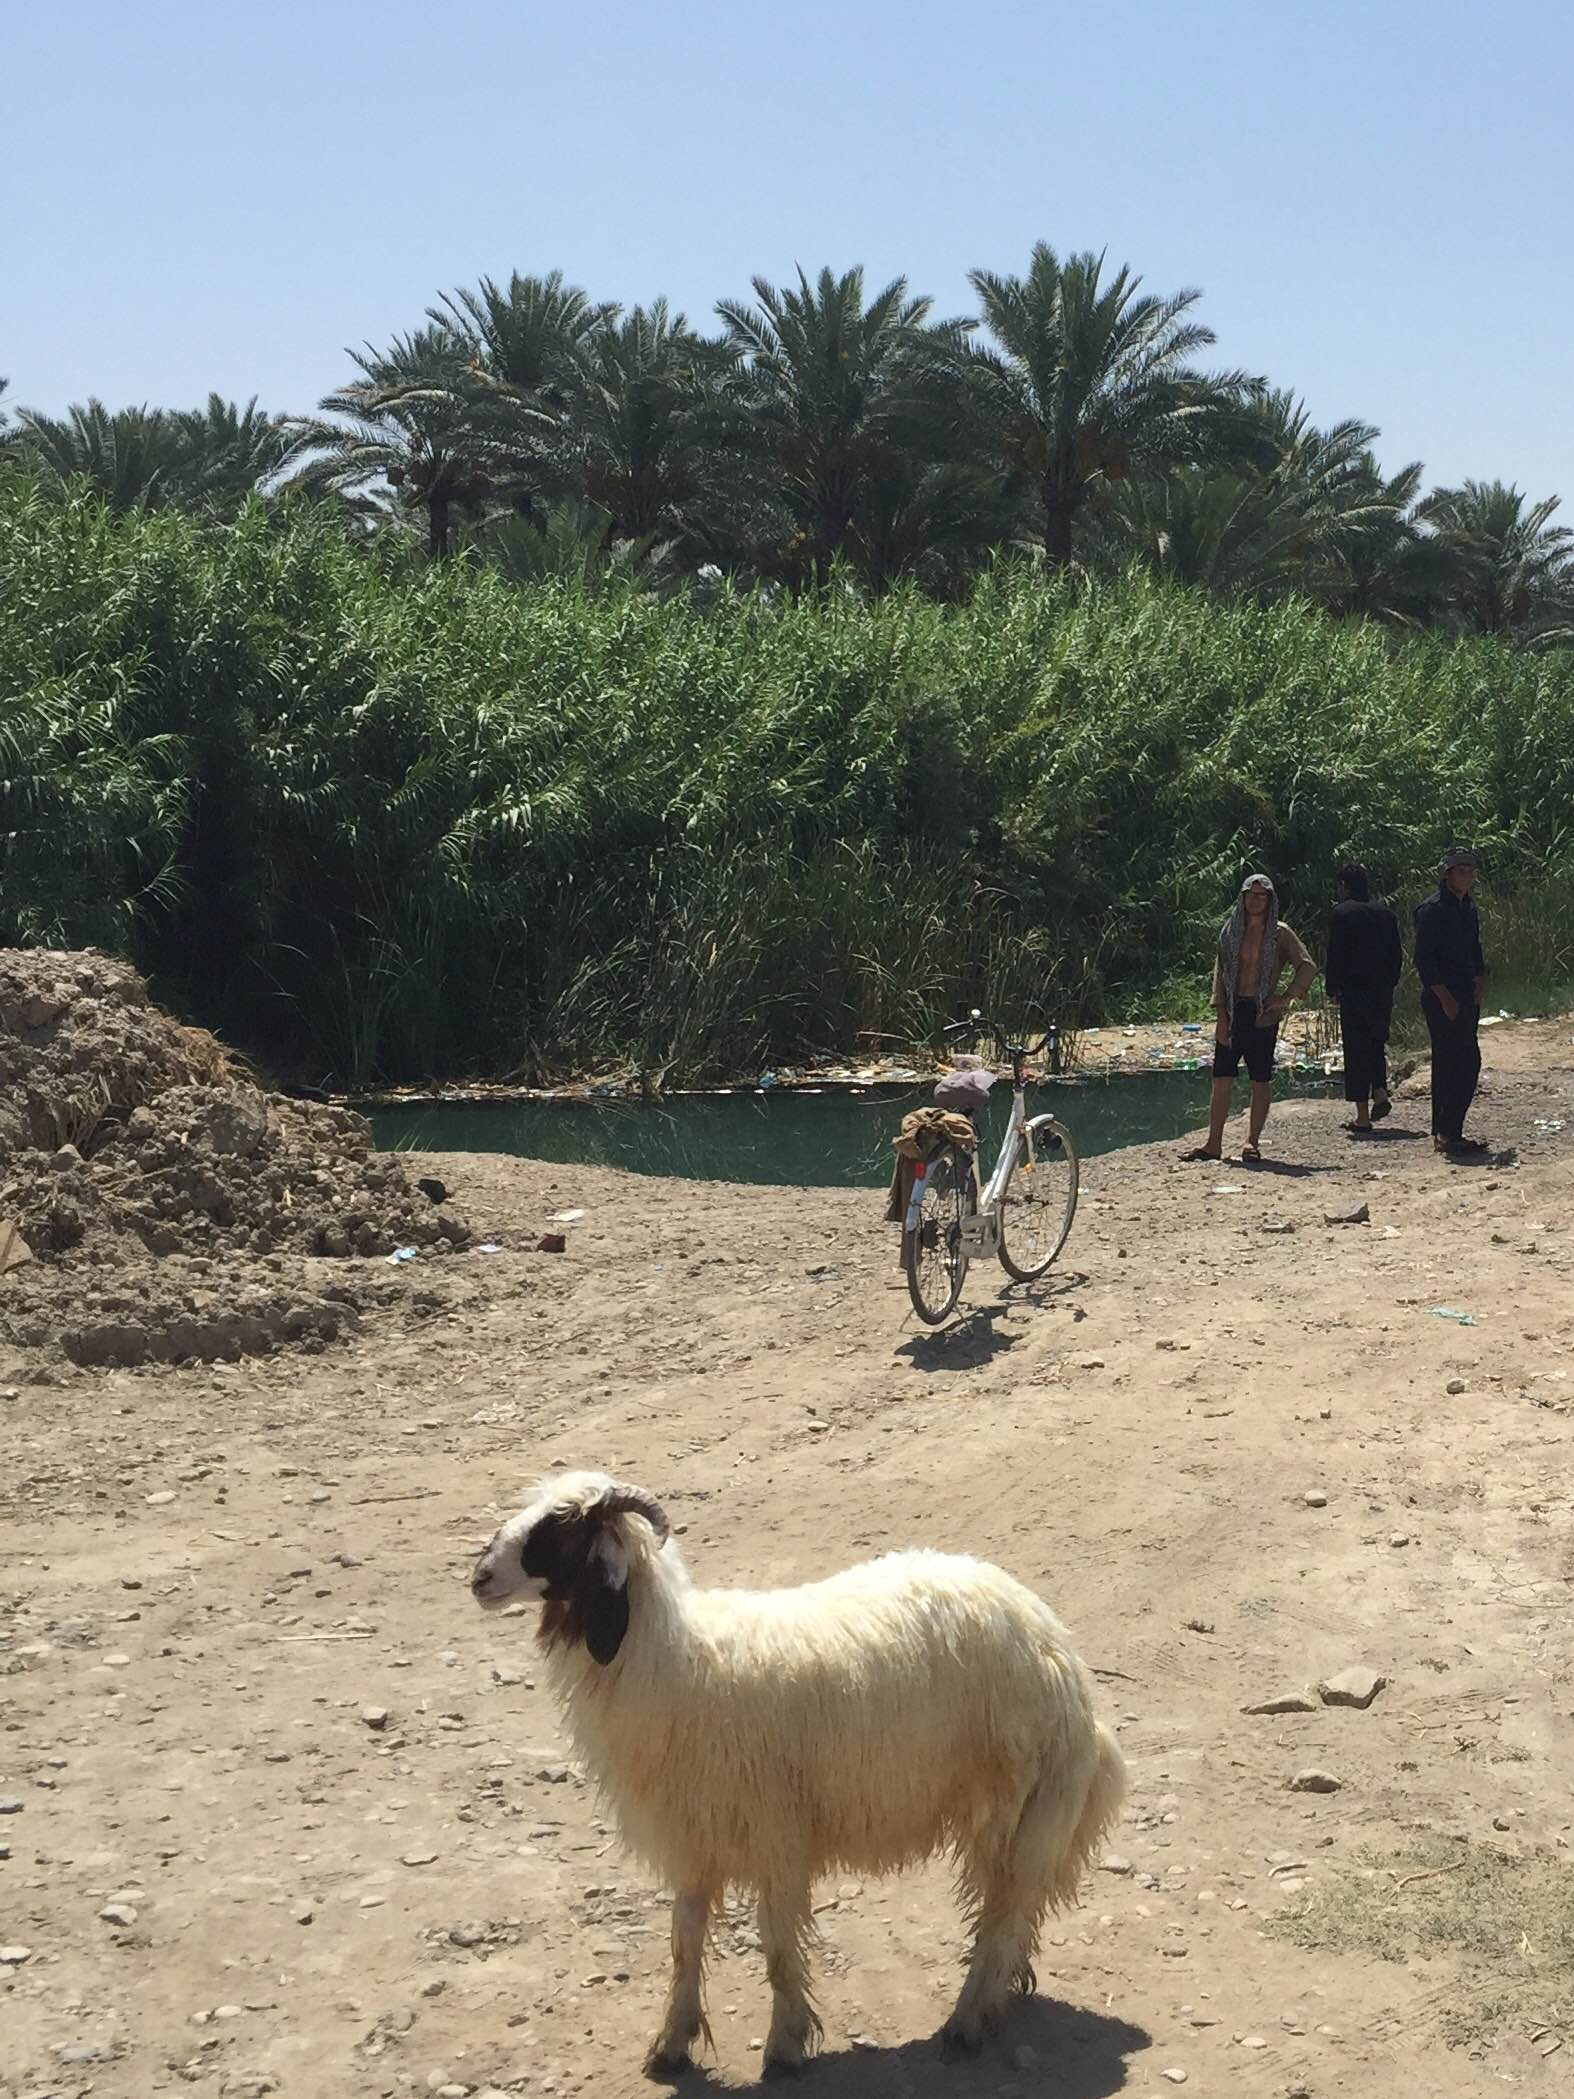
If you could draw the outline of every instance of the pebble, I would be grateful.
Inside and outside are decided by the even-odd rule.
[[[1368,1709],[1388,1680],[1376,1672],[1360,1666],[1351,1666],[1321,1683],[1319,1689],[1324,1705]]]
[[[1403,1532],[1395,1532],[1390,1535],[1389,1542],[1391,1549],[1401,1549],[1407,1547],[1410,1542],[1410,1534]]]
[[[1188,2073],[1183,2069],[1176,2067],[1171,2067],[1163,2070],[1161,2074],[1168,2081],[1173,2084],[1180,2085],[1188,2082]]]
[[[1106,1359],[1099,1355],[1088,1355],[1079,1359],[1077,1367],[1086,1370],[1100,1370],[1106,1367]]]
[[[1119,1854],[1109,1854],[1101,1863],[1101,1870],[1116,1875],[1130,1875],[1133,1871],[1132,1862]]]
[[[138,1912],[131,1904],[110,1902],[97,1912],[99,1919],[120,1928],[129,1928],[135,1924]]]
[[[1328,1498],[1325,1491],[1318,1489],[1313,1489],[1305,1491],[1303,1498],[1305,1505],[1312,1508],[1321,1508],[1326,1506]]]
[[[296,1908],[292,1913],[295,1923],[304,1926],[309,1925],[314,1921],[315,1910],[309,1903]]]
[[[418,1867],[435,1863],[439,1854],[433,1849],[413,1849],[403,1854],[401,1862],[408,1867]]]
[[[0,1797],[0,1815],[10,1815],[22,1812],[24,1804],[21,1799],[13,1797]]]
[[[177,1498],[174,1490],[161,1490],[148,1494],[145,1498],[146,1504],[150,1506],[161,1506],[173,1503]]]
[[[1247,1706],[1243,1710],[1247,1715],[1260,1716],[1315,1712],[1317,1708],[1317,1701],[1308,1690],[1292,1690],[1275,1694],[1258,1703]]]
[[[552,1784],[567,1783],[571,1775],[569,1766],[565,1764],[553,1764],[540,1767],[535,1774],[537,1780]]]
[[[383,1731],[387,1727],[390,1716],[388,1709],[376,1706],[366,1706],[361,1709],[361,1721],[372,1731]]]
[[[1464,1394],[1467,1390],[1467,1383],[1463,1378],[1455,1377],[1448,1381],[1445,1389],[1449,1396],[1458,1396]]]
[[[454,1926],[449,1930],[448,1937],[451,1943],[462,1948],[470,1948],[483,1943],[486,1938],[488,1928],[485,1923],[478,1921],[469,1921]]]
[[[127,1653],[117,1651],[105,1654],[103,1658],[103,1665],[112,1668],[118,1668],[130,1666],[131,1657]]]
[[[1341,1790],[1342,1781],[1325,1771],[1314,1767],[1298,1772],[1286,1782],[1288,1790],[1293,1792],[1326,1794]]]
[[[24,1945],[0,1945],[0,1965],[14,1967],[25,1964],[32,1956],[32,1949]]]

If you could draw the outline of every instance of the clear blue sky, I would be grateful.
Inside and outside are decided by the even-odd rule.
[[[1035,237],[1129,261],[1155,290],[1201,287],[1220,362],[1261,371],[1303,393],[1321,422],[1356,414],[1380,425],[1385,464],[1423,458],[1431,481],[1500,476],[1573,505],[1574,15],[1564,0],[1253,0],[787,0],[603,0],[598,4],[298,0],[13,0],[1,10],[0,363],[13,402],[53,410],[82,397],[186,406],[215,389],[278,409],[305,409],[348,374],[342,347],[415,326],[440,289],[557,265],[595,294],[630,302],[664,292],[697,323],[751,278],[862,261],[873,283],[902,272],[946,314],[969,310],[967,268],[1021,269]]]

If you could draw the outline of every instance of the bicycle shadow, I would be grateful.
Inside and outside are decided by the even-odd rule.
[[[1056,2099],[1109,2099],[1128,2085],[1128,2058],[1152,2047],[1152,2035],[1127,2021],[1060,2000],[1037,1996],[1013,2008],[1006,2031],[976,2059],[944,2057],[935,2038],[916,2040],[886,2047],[828,2050],[815,2058],[809,2076],[818,2099],[968,2099],[1001,2091],[1004,2082],[1031,2072],[1024,2089],[1040,2089],[1040,2079],[1052,2079]],[[741,2087],[723,2082],[711,2066],[702,2064],[682,2076],[682,2090],[720,2092]],[[780,2089],[778,2082],[757,2077],[744,2090]]]
[[[929,1373],[972,1369],[982,1366],[1017,1345],[1023,1337],[1019,1333],[998,1331],[996,1323],[1007,1314],[1008,1306],[997,1303],[970,1308],[948,1326],[915,1334],[897,1345],[894,1354],[908,1359],[914,1367]]]

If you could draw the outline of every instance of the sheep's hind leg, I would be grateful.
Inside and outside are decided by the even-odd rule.
[[[709,2046],[711,2038],[702,2003],[703,1958],[712,1894],[707,1888],[682,1891],[674,1902],[672,1928],[673,1979],[662,2027],[651,2049],[646,2067],[653,2076],[676,2074],[692,2066],[691,2045],[702,2033]]]
[[[957,2004],[941,2033],[942,2044],[949,2052],[975,2053],[1000,2023],[1014,1993],[1030,1993],[1035,1986],[1032,1958],[1047,1903],[1046,1841],[1057,1838],[1057,1808],[1036,1790],[1030,1797],[1016,1827],[1001,1840],[999,1832],[969,1848],[961,1862],[960,1889],[975,1921],[971,1962]]]
[[[767,2075],[787,2075],[801,2070],[819,2043],[823,2029],[810,2001],[808,1953],[813,1933],[809,1885],[765,1889],[758,1903],[758,1924],[773,1996],[773,2012],[764,2050],[763,2069]]]

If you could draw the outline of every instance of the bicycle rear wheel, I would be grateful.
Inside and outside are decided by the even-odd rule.
[[[1062,1249],[1072,1227],[1079,1195],[1080,1165],[1071,1134],[1051,1115],[1032,1118],[1001,1199],[999,1254],[1003,1267],[1016,1281],[1031,1282],[1045,1274]]]
[[[916,1204],[908,1209],[910,1228],[905,1231],[903,1253],[909,1291],[915,1311],[926,1324],[939,1325],[950,1315],[959,1298],[968,1262],[962,1243],[964,1220],[977,1210],[977,1183],[971,1157],[952,1146],[929,1161],[922,1179],[915,1184]]]

